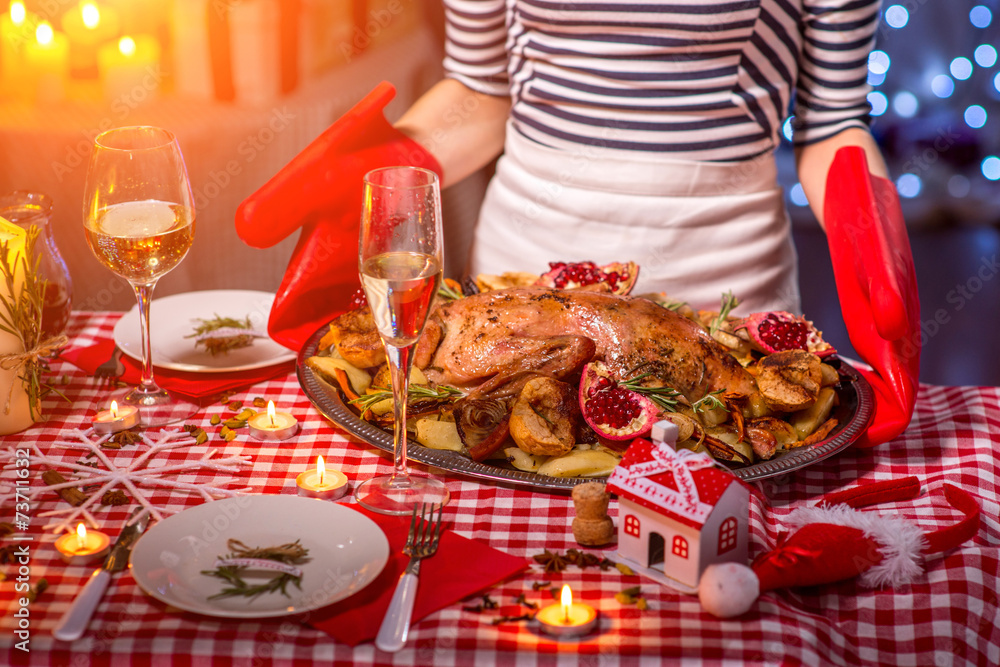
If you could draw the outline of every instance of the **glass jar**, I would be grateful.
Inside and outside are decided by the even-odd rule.
[[[50,226],[52,210],[52,199],[45,194],[26,191],[17,191],[0,196],[0,217],[27,230],[34,226],[39,230],[35,248],[40,276],[46,280],[41,327],[43,339],[63,333],[71,313],[72,284],[69,270],[52,237]]]

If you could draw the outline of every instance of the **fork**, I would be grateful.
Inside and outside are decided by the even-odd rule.
[[[403,648],[407,640],[417,588],[420,562],[424,558],[432,556],[437,551],[442,525],[443,504],[437,507],[437,518],[434,517],[435,505],[421,505],[418,519],[417,506],[413,508],[411,523],[403,553],[411,558],[398,582],[392,598],[375,640],[376,647],[387,652],[395,652]]]
[[[123,352],[116,344],[111,358],[99,365],[94,372],[94,377],[102,380],[112,381],[119,377],[124,373],[125,369],[121,359]]]

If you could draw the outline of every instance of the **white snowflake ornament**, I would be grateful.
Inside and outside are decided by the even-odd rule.
[[[76,522],[82,518],[94,529],[101,528],[91,510],[107,492],[119,487],[126,491],[157,520],[162,520],[164,514],[172,511],[154,507],[144,489],[156,487],[200,495],[206,501],[241,495],[251,490],[249,486],[237,489],[227,488],[238,481],[234,479],[208,483],[193,483],[181,481],[170,477],[181,473],[208,470],[233,473],[251,464],[249,456],[231,456],[223,458],[214,458],[218,450],[206,448],[198,459],[159,466],[149,466],[157,454],[179,447],[193,445],[196,441],[186,431],[164,430],[155,435],[155,441],[148,433],[140,433],[138,443],[149,448],[132,459],[126,467],[119,467],[105,452],[101,446],[110,436],[96,436],[92,430],[70,430],[66,440],[54,442],[51,449],[78,450],[87,452],[86,456],[94,456],[104,469],[66,460],[42,453],[37,444],[32,444],[32,463],[47,468],[72,472],[76,478],[62,483],[32,487],[30,495],[34,500],[49,492],[56,492],[63,488],[100,485],[80,506],[39,512],[40,517],[59,517],[43,527],[56,533],[72,530]],[[0,453],[0,459],[12,461],[15,453],[12,448]],[[8,463],[3,470],[11,470],[14,463]]]

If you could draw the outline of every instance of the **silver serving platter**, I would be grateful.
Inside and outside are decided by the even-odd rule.
[[[868,427],[874,412],[874,396],[872,388],[856,370],[843,360],[835,357],[824,360],[838,367],[842,380],[837,388],[839,403],[831,415],[838,419],[838,425],[827,438],[813,445],[791,450],[772,459],[748,466],[729,468],[735,476],[746,481],[761,480],[795,471],[817,463],[849,447]],[[307,358],[316,354],[319,341],[329,328],[324,325],[311,336],[300,351],[297,361],[297,377],[306,396],[323,415],[351,435],[385,452],[393,453],[392,434],[360,419],[343,401],[338,389],[329,384],[304,363]],[[518,470],[502,461],[477,462],[457,452],[431,449],[412,441],[407,446],[409,459],[455,473],[493,483],[502,483],[545,491],[571,491],[574,486],[593,478],[555,478]]]

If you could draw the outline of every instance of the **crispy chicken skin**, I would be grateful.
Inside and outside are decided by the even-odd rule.
[[[756,390],[753,378],[716,342],[694,322],[645,299],[590,292],[565,291],[543,288],[518,288],[478,294],[441,305],[430,316],[440,330],[440,341],[424,372],[431,380],[470,389],[494,377],[540,366],[539,354],[552,356],[554,347],[543,342],[556,337],[582,337],[595,342],[593,357],[604,361],[615,376],[626,377],[634,370],[653,373],[664,385],[674,387],[693,401],[718,388],[748,396]],[[578,355],[578,345],[565,347]],[[558,365],[549,358],[548,367]]]

